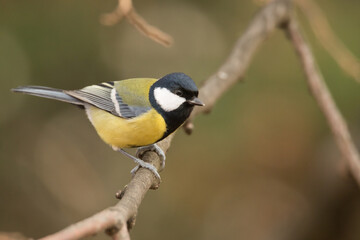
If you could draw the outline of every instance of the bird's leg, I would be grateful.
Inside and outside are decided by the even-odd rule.
[[[142,160],[138,158],[133,156],[124,150],[120,148],[113,147],[114,150],[120,152],[126,156],[130,158],[137,164],[139,165],[135,167],[135,168],[131,170],[132,175],[133,174],[140,168],[138,167],[143,167],[148,169],[153,172],[156,177],[160,180],[161,180],[161,178],[157,170],[153,165]]]
[[[156,144],[152,144],[150,145],[137,148],[136,155],[139,158],[141,158],[144,153],[148,151],[153,151],[157,153],[160,159],[161,163],[161,169],[159,170],[163,170],[165,167],[165,163],[166,157],[164,151]]]

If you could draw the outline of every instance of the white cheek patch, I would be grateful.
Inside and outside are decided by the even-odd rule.
[[[176,109],[183,103],[187,100],[186,99],[175,94],[165,88],[158,87],[154,89],[154,96],[156,101],[160,106],[162,109],[168,112],[172,111]]]

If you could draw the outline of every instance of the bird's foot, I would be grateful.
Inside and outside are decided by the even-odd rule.
[[[137,170],[141,167],[149,169],[156,177],[160,182],[161,180],[161,178],[156,168],[156,167],[151,164],[146,162],[139,158],[133,156],[124,150],[120,148],[113,147],[114,150],[122,153],[126,156],[130,158],[137,164],[138,164],[135,168],[131,170],[131,174],[134,175]]]
[[[136,155],[139,159],[140,158],[145,154],[145,152],[149,151],[153,151],[157,153],[160,159],[161,164],[160,167],[160,171],[164,169],[165,167],[165,163],[166,157],[164,151],[156,144],[152,144],[150,145],[137,148]]]
[[[156,168],[151,164],[144,161],[140,159],[136,158],[139,161],[135,161],[138,165],[131,170],[131,174],[134,176],[138,169],[141,167],[149,169],[156,177],[160,182],[161,180],[161,178]]]

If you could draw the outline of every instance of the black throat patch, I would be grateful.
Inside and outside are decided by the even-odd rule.
[[[192,111],[194,106],[189,104],[185,102],[178,108],[172,111],[168,112],[162,109],[158,103],[157,103],[155,98],[154,93],[155,84],[151,86],[149,93],[149,100],[152,106],[164,119],[166,124],[167,130],[164,134],[158,141],[162,140],[163,139],[172,133],[182,125],[190,115]]]

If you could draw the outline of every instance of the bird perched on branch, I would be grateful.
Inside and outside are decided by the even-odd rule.
[[[157,142],[163,139],[180,127],[189,116],[195,105],[201,106],[205,105],[198,98],[198,90],[194,82],[190,77],[183,73],[171,73],[159,79],[147,78],[136,78],[110,82],[106,82],[85,87],[79,90],[63,90],[39,86],[24,86],[11,89],[13,91],[61,101],[77,105],[85,109],[87,116],[102,140],[111,146],[116,151],[120,152],[134,160],[139,165],[130,172],[135,173],[140,166],[151,170],[159,180],[160,176],[154,166],[145,162],[139,158],[144,152],[151,150],[157,152],[161,160],[161,167],[164,168],[165,164],[165,155],[161,148],[156,145]],[[124,148],[131,148],[138,147],[136,158],[122,149]]]

